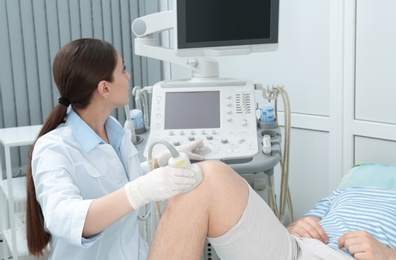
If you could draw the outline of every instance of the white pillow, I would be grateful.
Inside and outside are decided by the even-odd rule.
[[[350,169],[347,174],[342,178],[339,188],[360,187],[368,187],[384,189],[396,190],[396,165],[384,164],[360,164]]]

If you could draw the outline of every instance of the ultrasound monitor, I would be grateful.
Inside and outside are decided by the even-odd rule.
[[[247,54],[253,52],[273,51],[277,49],[278,45],[279,0],[176,0],[176,8],[175,49],[178,56],[215,56],[226,55]]]
[[[132,24],[132,30],[137,37],[134,42],[135,54],[177,64],[191,69],[193,73],[193,78],[218,78],[218,62],[206,56],[238,55],[249,54],[253,52],[260,52],[275,51],[278,46],[279,6],[279,0],[173,0],[173,9],[156,13],[137,18]],[[173,29],[174,40],[170,47],[160,46],[153,34]]]
[[[214,128],[220,128],[220,91],[187,91],[185,92],[167,92],[165,95],[165,115],[166,120],[164,123],[164,129],[168,130],[181,129],[191,129]]]

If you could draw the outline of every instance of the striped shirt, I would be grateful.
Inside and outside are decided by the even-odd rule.
[[[321,219],[320,223],[327,235],[329,239],[328,245],[333,248],[338,249],[338,239],[347,232],[361,230],[365,230],[387,247],[394,249],[396,248],[396,191],[371,188],[355,187],[344,189],[336,189],[331,195],[317,203],[306,215],[317,217]]]

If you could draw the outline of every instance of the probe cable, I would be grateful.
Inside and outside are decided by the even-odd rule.
[[[162,144],[166,146],[170,152],[172,157],[175,158],[179,157],[180,154],[179,153],[174,146],[173,146],[167,142],[162,140],[158,140],[150,144],[148,151],[148,161],[149,169],[150,171],[154,170],[154,161],[152,157],[152,153],[153,147],[157,144]],[[156,201],[155,203],[158,220],[159,219],[162,217],[162,214],[159,201]]]
[[[288,184],[289,170],[289,162],[290,140],[290,131],[291,127],[290,112],[290,104],[287,92],[284,90],[283,86],[277,86],[275,89],[281,94],[283,102],[284,108],[284,129],[285,133],[284,152],[283,157],[281,151],[281,156],[280,163],[282,174],[281,182],[280,203],[279,215],[278,218],[282,223],[285,213],[286,204],[288,204],[288,209],[291,223],[294,219],[293,212],[293,208],[291,198],[290,189]],[[275,115],[277,119],[277,98],[275,104]]]

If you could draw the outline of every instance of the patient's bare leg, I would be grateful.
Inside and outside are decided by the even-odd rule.
[[[196,188],[189,192],[175,197],[169,200],[158,227],[150,250],[149,259],[200,259],[203,249],[206,236],[213,237],[217,237],[224,234],[238,222],[245,208],[248,198],[248,187],[245,181],[236,173],[226,165],[217,161],[206,161],[199,164],[202,170],[204,178],[201,184]]]

